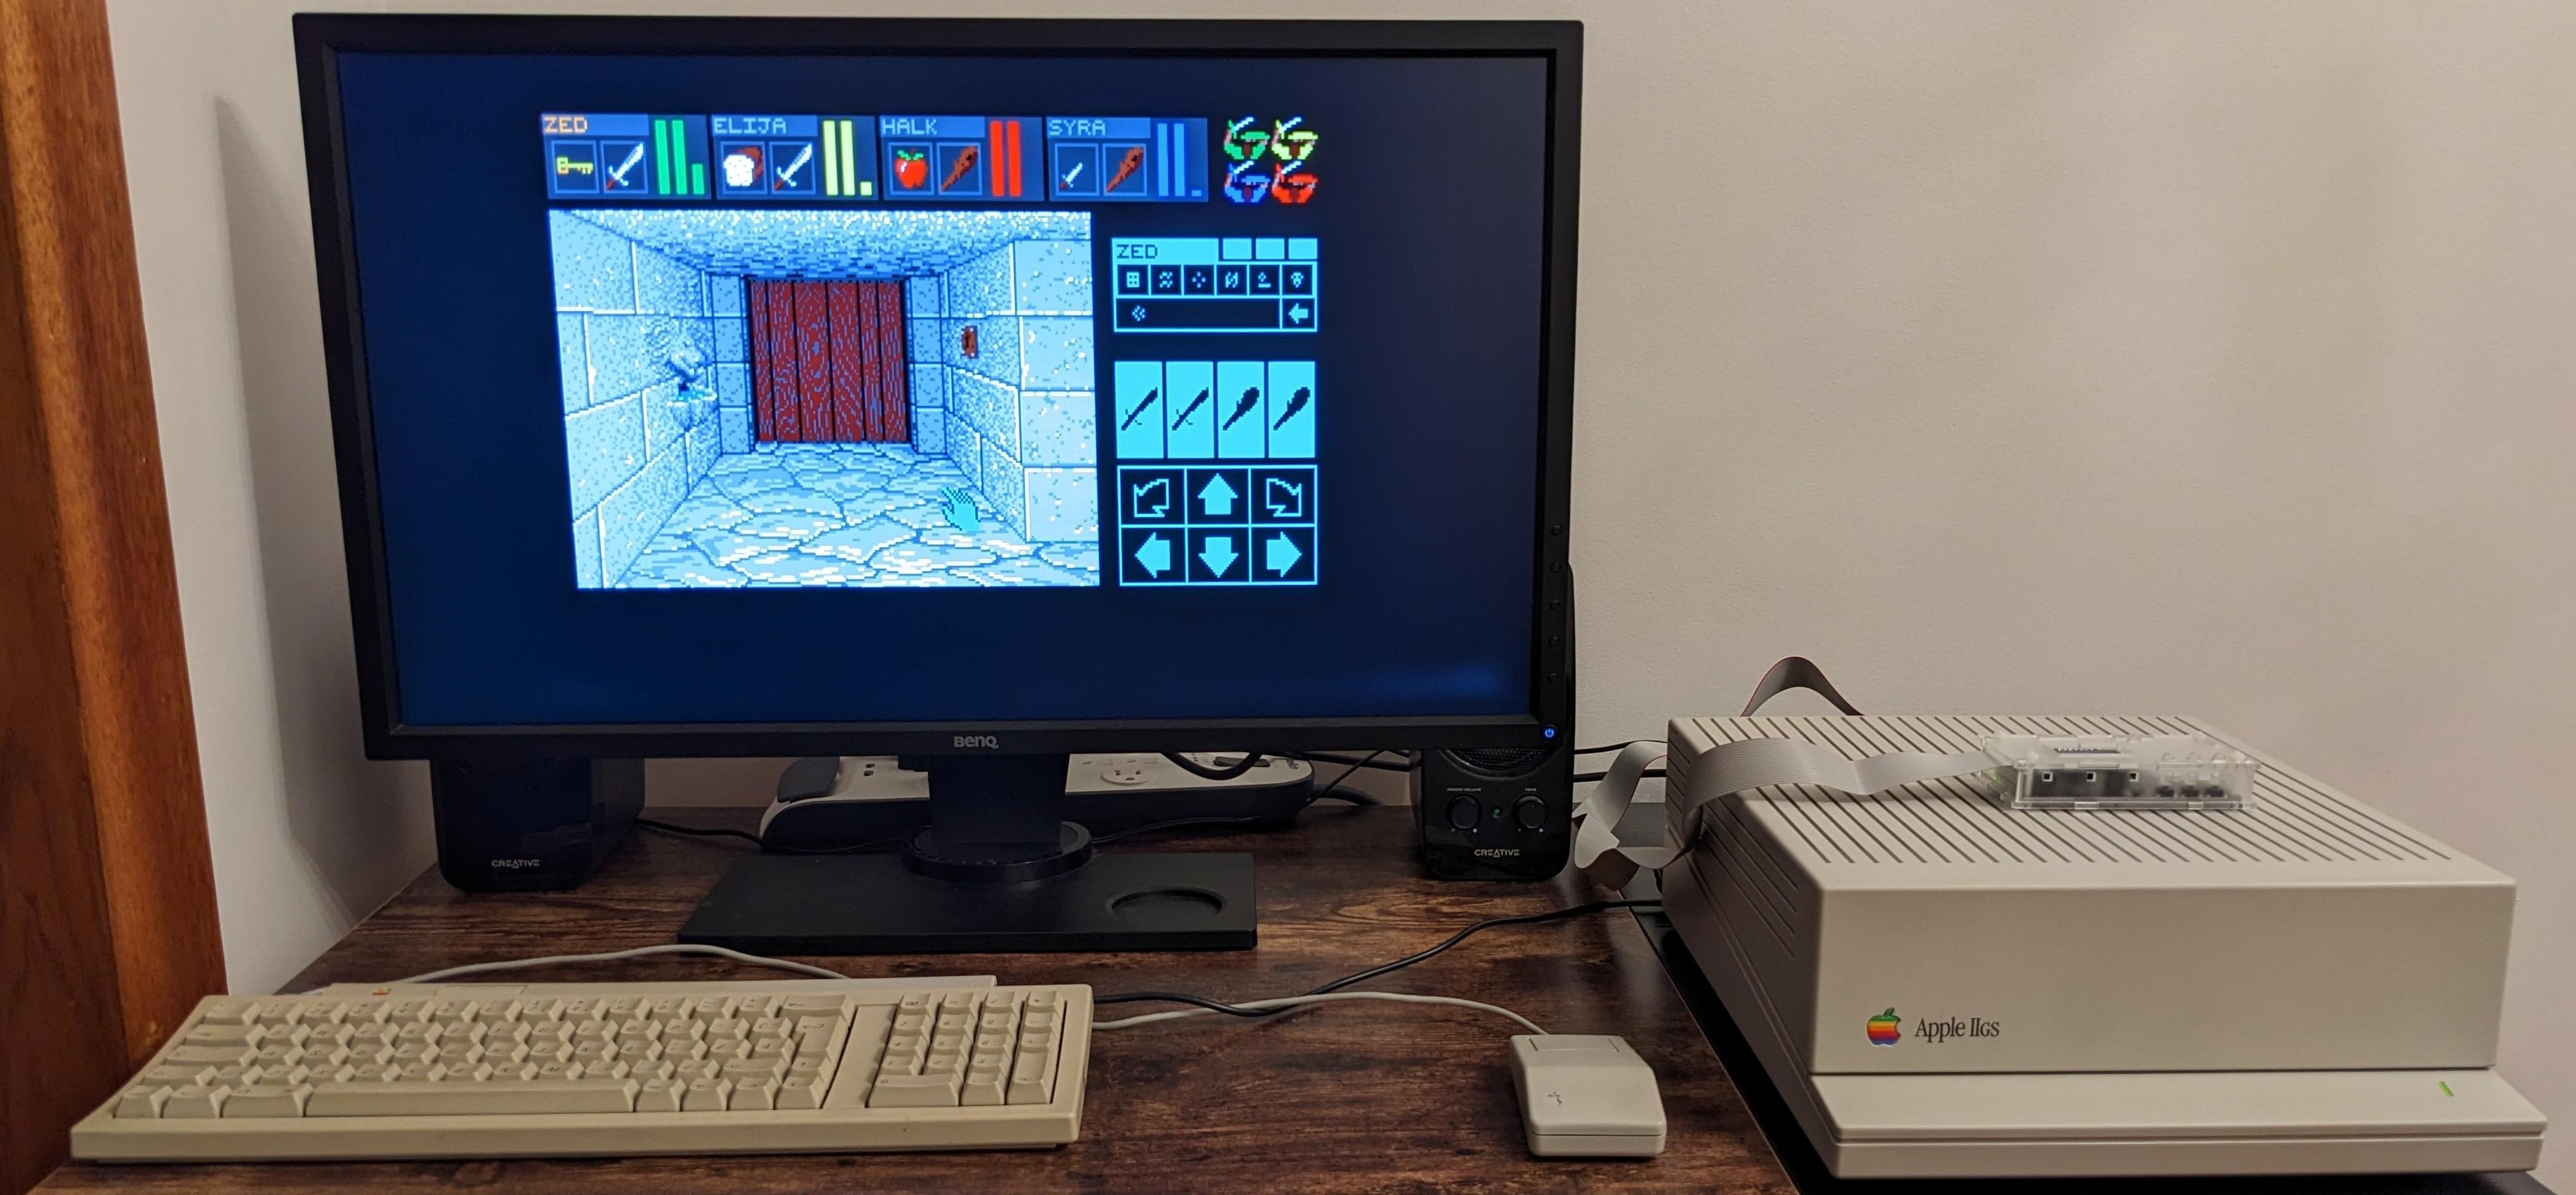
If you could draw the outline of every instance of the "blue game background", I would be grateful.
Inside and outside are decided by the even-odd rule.
[[[1532,710],[1546,74],[1538,59],[809,58],[348,55],[338,64],[401,724],[418,726],[861,721],[1508,716]],[[1321,332],[1307,338],[1322,392],[1338,400],[1317,429],[1325,583],[1309,588],[1102,587],[1035,590],[580,590],[563,517],[569,495],[538,113],[551,111],[1135,114],[1300,116],[1321,134],[1312,204],[1101,204],[1093,209],[1094,281],[1110,278],[1106,247],[1115,236],[1315,236],[1326,271]],[[1286,355],[1265,337],[1121,334],[1098,332],[1104,407],[1112,362],[1125,358],[1224,360]]]

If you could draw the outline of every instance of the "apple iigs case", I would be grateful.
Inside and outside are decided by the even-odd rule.
[[[1663,874],[1667,913],[1829,1169],[1839,1177],[2054,1176],[2530,1170],[2538,1161],[2544,1117],[2493,1071],[2515,889],[2512,879],[2198,722],[2172,718],[1871,717],[1684,718],[1670,724],[1669,778],[1677,855]],[[1748,738],[1800,738],[1850,756],[1971,751],[1991,735],[2208,734],[2254,756],[2260,776],[2238,810],[2011,809],[1978,774],[1914,783],[1862,797],[1795,784],[1724,794],[1692,792],[1711,752]]]

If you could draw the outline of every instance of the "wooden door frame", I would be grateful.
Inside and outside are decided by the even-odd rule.
[[[202,995],[222,990],[224,978],[205,819],[103,0],[0,0],[0,922],[0,1018],[14,1042],[0,1057],[0,1193],[25,1189],[64,1157],[68,1126],[120,1085]]]

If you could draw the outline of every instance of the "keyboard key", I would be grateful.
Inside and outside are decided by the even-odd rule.
[[[566,1081],[499,1079],[469,1084],[432,1084],[359,1082],[318,1084],[306,1102],[306,1116],[492,1115],[524,1113],[632,1112],[639,1085],[627,1079],[583,1079]]]
[[[137,1087],[126,1090],[120,1097],[115,1115],[121,1119],[146,1119],[157,1118],[172,1089],[164,1086]]]
[[[728,1108],[735,1111],[766,1111],[775,1109],[774,1094],[778,1085],[775,1080],[759,1079],[747,1081],[737,1080],[729,1097]]]
[[[172,1090],[160,1109],[163,1118],[213,1118],[219,1115],[221,1104],[230,1093],[226,1088],[189,1085]]]
[[[928,1107],[957,1106],[961,1078],[957,1075],[943,1072],[931,1075],[882,1075],[877,1081],[868,1102],[868,1107]]]
[[[683,1099],[683,1112],[725,1111],[732,1084],[728,1081],[720,1078],[706,1078],[702,1077],[689,1081]]]
[[[1024,1050],[1013,1063],[1006,1101],[1011,1104],[1041,1104],[1050,1102],[1054,1067],[1052,1056],[1042,1052]]]
[[[221,1115],[225,1118],[285,1118],[302,1116],[307,1093],[305,1089],[282,1084],[259,1084],[234,1092],[222,1104]]]
[[[246,1045],[234,1046],[181,1046],[171,1051],[165,1061],[174,1064],[203,1064],[209,1066],[244,1065],[256,1056],[256,1050]]]
[[[677,1112],[682,1110],[682,1100],[685,1084],[681,1081],[664,1077],[651,1079],[640,1083],[635,1109],[639,1112]]]
[[[235,1023],[203,1023],[187,1031],[181,1038],[183,1044],[201,1046],[255,1045],[266,1032],[265,1027]]]
[[[777,1092],[776,1107],[785,1110],[807,1110],[819,1108],[828,1087],[824,1077],[819,1074],[800,1075],[792,1070]]]

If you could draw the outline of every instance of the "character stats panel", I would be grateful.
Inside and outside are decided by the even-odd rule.
[[[561,199],[659,201],[792,201],[813,203],[903,201],[1042,202],[1207,202],[1210,198],[1210,121],[1202,117],[947,115],[545,113],[541,117],[549,197]]]

